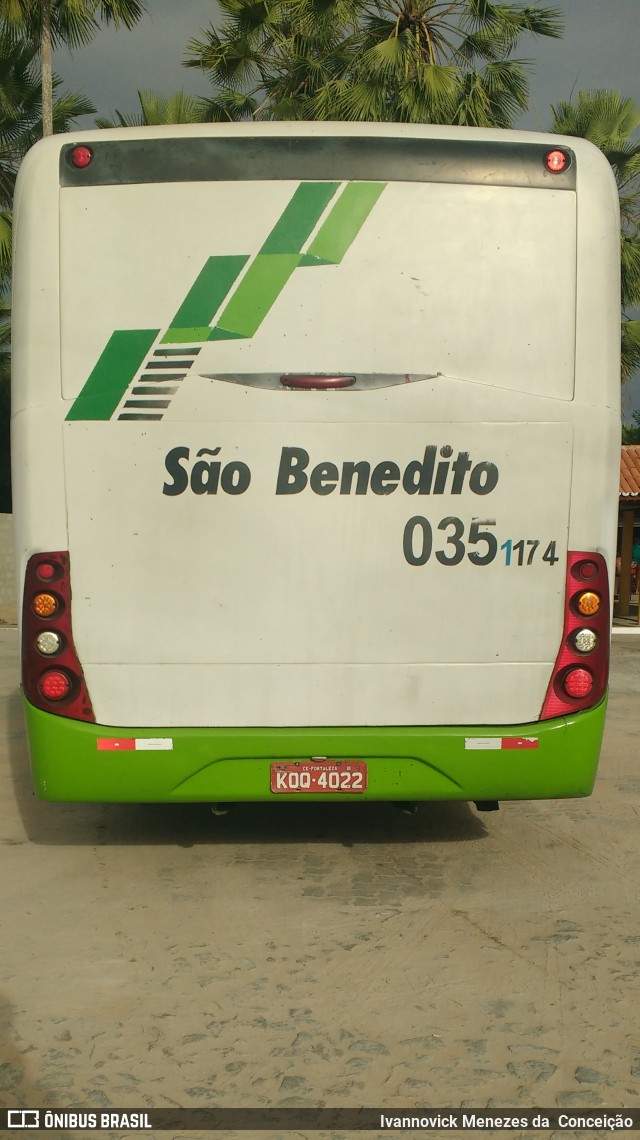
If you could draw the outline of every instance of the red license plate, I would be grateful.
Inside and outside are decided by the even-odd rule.
[[[367,762],[346,760],[319,763],[303,761],[272,762],[270,768],[270,791],[277,794],[361,794],[367,789]]]

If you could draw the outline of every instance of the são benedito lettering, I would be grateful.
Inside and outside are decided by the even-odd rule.
[[[437,460],[437,447],[429,444],[425,449],[423,459],[410,461],[402,471],[397,463],[386,459],[373,466],[365,460],[343,462],[340,468],[333,462],[320,462],[307,474],[311,457],[305,449],[296,447],[282,447],[275,494],[297,494],[308,487],[317,495],[329,495],[339,487],[339,494],[364,495],[370,490],[376,495],[389,495],[401,485],[406,494],[461,494],[468,474],[469,489],[479,495],[488,494],[496,486],[499,474],[496,464],[483,460],[474,465],[467,451],[460,451],[452,463],[453,449],[447,444],[440,449],[441,459]]]
[[[190,459],[190,448],[183,446],[177,446],[169,451],[165,459],[165,468],[174,481],[163,485],[163,494],[170,496],[180,495],[190,486],[192,492],[197,495],[208,494],[217,494],[219,490],[230,495],[240,495],[246,491],[251,481],[251,471],[246,463],[236,460],[225,463],[217,457],[222,449],[218,447],[213,449],[203,448],[197,452],[197,459],[190,472],[181,464]],[[212,457],[205,460],[205,456]]]
[[[460,449],[454,459],[451,446],[428,445],[420,459],[412,459],[403,469],[394,461],[386,459],[373,465],[365,459],[343,461],[340,465],[330,461],[320,461],[310,468],[311,459],[308,451],[302,447],[282,446],[276,478],[275,494],[281,496],[299,494],[307,489],[319,496],[327,496],[337,491],[341,495],[364,495],[370,492],[379,496],[390,495],[400,488],[408,495],[460,495],[465,488],[482,497],[492,492],[498,483],[499,472],[496,464],[488,460],[473,461],[468,451]],[[172,481],[163,483],[163,494],[170,496],[180,495],[189,488],[196,495],[225,493],[231,495],[242,495],[251,483],[251,471],[246,463],[236,460],[225,462],[218,458],[221,448],[202,448],[197,452],[196,461],[189,470],[190,450],[187,446],[177,446],[169,451],[165,459],[166,470]]]

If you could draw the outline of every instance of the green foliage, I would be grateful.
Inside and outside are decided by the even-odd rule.
[[[54,133],[52,55],[53,49],[63,43],[73,48],[89,43],[99,26],[99,19],[129,28],[133,27],[141,17],[145,9],[141,0],[0,0],[0,32],[36,49],[40,59],[42,94],[43,134],[48,135]]]
[[[100,20],[106,23],[113,22],[116,27],[132,28],[144,14],[145,5],[138,0],[0,0],[0,26],[14,35],[18,41],[26,41],[39,46],[44,15],[49,14],[53,46],[65,44],[72,48],[77,48],[91,41],[99,27]]]
[[[17,169],[24,154],[42,134],[41,121],[41,91],[38,71],[34,61],[36,54],[36,46],[15,43],[7,33],[0,30],[0,297],[6,288],[10,274],[11,260],[11,205]],[[67,131],[79,116],[93,113],[95,109],[89,100],[79,93],[71,92],[62,95],[54,101],[53,111],[54,125],[57,131]],[[61,81],[53,76],[53,93],[59,89]]]
[[[36,44],[27,38],[20,38],[16,28],[9,29],[6,23],[0,22],[0,512],[9,511],[11,507],[9,460],[10,372],[11,207],[16,174],[21,159],[33,143],[42,136],[42,96]],[[53,124],[56,131],[67,131],[79,116],[94,113],[95,109],[89,100],[79,93],[66,92],[53,100]],[[0,17],[6,17],[12,6],[4,0],[0,0]],[[60,80],[53,75],[52,85],[54,97],[60,86]]]
[[[640,321],[628,318],[623,313],[621,329],[621,379],[624,384],[640,370]]]
[[[96,118],[96,126],[103,128],[116,127],[127,127],[151,125],[161,125],[202,122],[203,113],[202,101],[182,92],[165,97],[155,92],[138,90],[140,113],[133,115],[125,115],[116,110],[112,118]]]
[[[619,191],[621,215],[621,286],[622,312],[621,345],[621,375],[623,384],[640,369],[640,321],[632,318],[634,311],[640,308],[640,143],[633,138],[640,126],[640,107],[631,100],[612,90],[598,89],[579,92],[576,103],[564,101],[552,107],[554,132],[587,139],[599,147],[611,165]]]
[[[0,299],[0,513],[9,513],[11,509],[11,487],[9,458],[10,454],[9,428],[10,424],[10,306],[7,297]]]
[[[621,214],[624,224],[636,230],[640,221],[640,144],[632,138],[640,126],[640,107],[629,98],[625,98],[618,92],[605,89],[578,92],[577,103],[562,102],[552,107],[554,132],[586,138],[601,149],[613,168],[620,195]]]
[[[247,0],[220,0],[224,21],[220,31],[213,28],[189,43],[187,65],[207,72],[215,91],[205,102],[208,121],[254,119],[369,120],[508,127],[528,103],[527,64],[510,57],[524,34],[560,37],[563,25],[558,9],[539,6],[538,0],[528,4],[496,3],[487,0]]]
[[[635,426],[628,424],[623,425],[622,430],[622,444],[640,444],[640,411],[635,411],[632,418],[635,422]]]

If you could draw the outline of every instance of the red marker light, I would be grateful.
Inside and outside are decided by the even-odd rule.
[[[545,165],[548,171],[555,174],[560,173],[566,170],[569,164],[569,159],[566,153],[560,150],[552,150],[545,155]]]
[[[45,562],[37,564],[36,573],[41,580],[48,581],[52,580],[55,576],[56,572],[55,566],[51,563]]]
[[[40,679],[39,686],[40,691],[45,698],[51,701],[56,701],[61,700],[68,696],[71,690],[71,682],[67,674],[59,670],[47,670]]]
[[[587,560],[577,565],[576,569],[578,576],[585,580],[589,580],[595,577],[598,573],[598,566],[593,561]]]
[[[88,147],[80,145],[73,148],[70,155],[71,163],[77,168],[84,169],[91,163],[93,157],[93,153]]]

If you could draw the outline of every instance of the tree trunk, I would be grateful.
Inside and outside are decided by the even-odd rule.
[[[41,8],[42,16],[40,49],[41,61],[42,93],[42,113],[43,133],[45,137],[53,134],[53,117],[52,58],[51,13],[51,0],[41,0]]]

